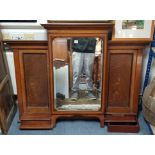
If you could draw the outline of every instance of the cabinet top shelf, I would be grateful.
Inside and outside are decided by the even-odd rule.
[[[44,28],[48,30],[61,29],[99,29],[108,30],[112,30],[114,25],[112,22],[100,21],[47,21],[49,22],[45,24],[41,24]]]

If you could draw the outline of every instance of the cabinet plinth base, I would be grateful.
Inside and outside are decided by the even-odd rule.
[[[31,129],[29,130],[34,129],[51,129],[51,121],[47,120],[40,121],[34,120],[36,121],[28,120],[23,120],[25,121],[21,121],[20,129]]]
[[[135,133],[139,132],[140,129],[139,124],[138,122],[132,123],[126,123],[120,122],[122,123],[115,123],[117,122],[114,123],[110,122],[112,123],[108,123],[108,131],[111,132],[120,132],[131,133]]]
[[[108,131],[111,132],[120,132],[131,133],[135,133],[139,132],[140,129],[139,124],[137,121],[133,121],[133,119],[131,123],[131,121],[125,122],[126,121],[119,122],[115,122],[115,120],[110,122],[107,122],[107,120],[105,120],[105,116],[103,115],[73,115],[69,114],[65,115],[60,115],[56,114],[58,115],[52,115],[50,119],[49,117],[49,120],[21,120],[21,122],[20,129],[24,129],[28,130],[35,129],[52,129],[57,126],[56,125],[58,119],[70,119],[68,120],[75,119],[73,120],[84,119],[91,120],[98,119],[100,122],[100,127],[103,128],[106,121],[108,124]]]

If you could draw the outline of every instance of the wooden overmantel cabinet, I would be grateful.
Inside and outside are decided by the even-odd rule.
[[[54,127],[58,118],[82,118],[99,119],[102,128],[107,122],[109,131],[139,132],[139,129],[137,117],[138,111],[138,99],[140,88],[141,78],[142,56],[145,45],[149,44],[149,42],[141,41],[116,41],[108,40],[108,34],[113,28],[113,24],[97,23],[73,23],[59,23],[41,24],[47,30],[48,36],[48,41],[4,41],[12,47],[14,54],[16,77],[18,96],[18,100],[20,124],[20,129],[50,129]],[[101,100],[101,109],[98,111],[59,111],[54,108],[54,95],[53,62],[53,45],[52,43],[55,38],[62,38],[64,37],[98,37],[104,39],[104,63],[102,64],[103,74]]]

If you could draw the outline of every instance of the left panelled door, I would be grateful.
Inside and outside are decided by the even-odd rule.
[[[14,115],[16,111],[16,106],[15,99],[13,95],[13,91],[11,82],[10,77],[8,70],[8,68],[5,53],[4,55],[3,44],[1,40],[0,45],[0,124],[1,130],[3,134],[7,134],[12,121],[14,117]]]
[[[21,125],[20,128],[22,129],[26,129],[51,128],[50,123],[51,125],[50,119],[51,115],[50,114],[50,100],[49,102],[50,97],[49,88],[48,61],[47,50],[33,49],[20,49],[16,51],[14,56],[15,56],[16,74],[17,88],[18,94],[19,108]]]

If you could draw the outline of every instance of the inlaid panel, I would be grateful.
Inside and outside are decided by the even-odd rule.
[[[113,107],[128,107],[130,103],[130,96],[131,82],[132,68],[133,58],[133,54],[131,53],[114,53],[110,54],[110,61],[109,68],[110,66],[109,73],[109,89],[108,102],[108,106]]]
[[[48,82],[47,63],[47,58],[46,54],[38,53],[24,53],[23,56],[24,75],[25,83],[26,103],[28,107],[47,107],[49,102],[48,89]]]

